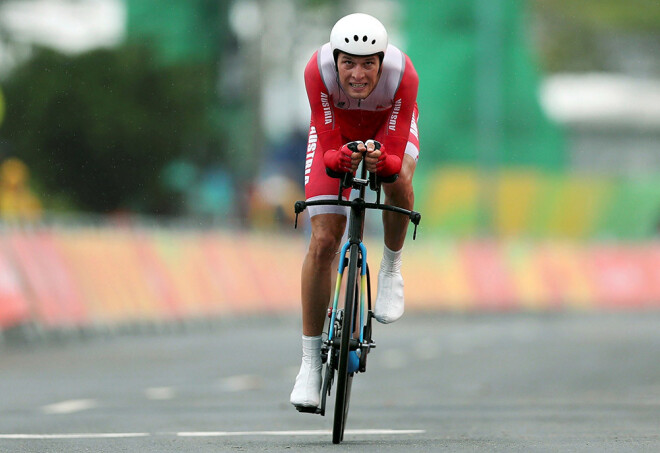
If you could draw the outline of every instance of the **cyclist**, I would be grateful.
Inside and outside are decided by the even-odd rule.
[[[326,175],[326,167],[338,172],[355,172],[362,158],[368,170],[384,177],[399,173],[396,182],[383,185],[386,203],[412,210],[414,199],[412,179],[419,153],[417,96],[418,78],[410,58],[393,45],[389,45],[387,31],[380,21],[369,15],[357,13],[343,17],[331,28],[330,41],[313,54],[306,67],[304,77],[311,110],[311,118],[305,168],[306,201],[336,198],[339,181]],[[320,355],[321,337],[331,292],[333,269],[332,263],[338,252],[346,224],[347,208],[338,206],[309,206],[312,231],[310,245],[303,263],[301,296],[302,300],[303,352],[302,363],[290,399],[294,406],[317,407],[320,402],[321,373],[322,365]],[[396,321],[404,312],[403,279],[400,272],[402,251],[409,219],[391,212],[383,212],[384,252],[379,273],[374,315],[380,323]],[[358,152],[351,152],[345,144],[359,140]],[[375,149],[372,139],[383,144],[379,151]],[[350,188],[342,194],[348,200]]]

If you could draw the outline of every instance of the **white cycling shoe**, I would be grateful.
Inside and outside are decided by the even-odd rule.
[[[304,357],[301,366],[300,370],[296,378],[293,390],[290,396],[290,403],[297,407],[308,408],[315,408],[319,406],[320,402],[320,394],[322,379],[322,364],[319,356],[317,360],[309,360]]]
[[[381,269],[378,276],[378,285],[376,303],[375,301],[374,315],[377,321],[384,324],[391,323],[399,319],[404,314],[404,285],[403,278],[399,270],[393,271]]]

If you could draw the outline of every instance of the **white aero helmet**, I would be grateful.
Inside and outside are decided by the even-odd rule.
[[[367,14],[359,13],[354,13],[341,18],[334,26],[331,31],[330,38],[330,42],[335,61],[337,61],[337,55],[339,51],[356,56],[363,56],[379,54],[381,62],[388,45],[388,37],[386,29],[380,21],[374,17]]]

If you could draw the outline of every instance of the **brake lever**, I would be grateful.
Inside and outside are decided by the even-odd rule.
[[[298,215],[306,209],[306,205],[304,201],[296,201],[294,206],[295,208],[295,216],[294,229],[297,229],[298,221]]]
[[[421,220],[421,214],[418,212],[412,211],[410,215],[411,222],[414,224],[414,228],[413,239],[414,241],[416,238],[417,232],[417,228]]]

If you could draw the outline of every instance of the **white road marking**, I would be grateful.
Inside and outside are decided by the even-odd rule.
[[[95,399],[78,399],[76,400],[68,400],[41,407],[41,410],[46,414],[68,414],[78,412],[96,407],[98,405]]]
[[[110,439],[127,438],[150,437],[156,435],[170,435],[173,433],[158,433],[154,434],[145,432],[137,432],[133,433],[83,433],[43,434],[0,434],[0,440],[54,440],[61,439],[65,440],[80,439]],[[222,431],[212,432],[180,432],[174,434],[179,437],[221,437],[244,436],[324,436],[333,434],[328,430],[301,430],[299,431],[242,431],[228,432]],[[346,430],[345,435],[399,435],[424,434],[426,430],[415,430],[411,429],[405,430],[381,429],[365,429],[361,430]]]
[[[153,400],[168,400],[173,399],[175,395],[175,390],[171,387],[150,387],[145,390],[145,395],[148,399]]]
[[[246,431],[226,432],[222,431],[212,432],[181,432],[177,433],[177,437],[219,437],[242,436],[309,436],[330,435],[333,433],[328,430],[303,430],[299,431]],[[414,434],[422,434],[426,432],[425,430],[403,430],[381,429],[366,429],[362,430],[346,430],[345,435],[391,435]]]
[[[255,375],[239,375],[226,378],[219,381],[219,385],[222,390],[229,392],[236,392],[260,389],[264,387],[264,379]]]
[[[15,439],[20,440],[24,439],[28,440],[49,439],[86,439],[109,438],[124,438],[147,437],[151,435],[148,433],[81,433],[77,434],[0,434],[0,439]]]

